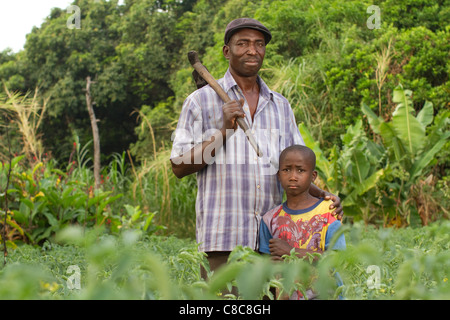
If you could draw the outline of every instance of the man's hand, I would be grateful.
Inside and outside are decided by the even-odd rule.
[[[222,129],[223,131],[227,129],[232,129],[236,130],[237,128],[237,123],[236,119],[239,117],[245,117],[245,114],[242,108],[244,104],[244,99],[240,99],[239,101],[235,100],[229,101],[230,102],[224,104],[222,108],[223,112],[223,124]]]
[[[332,212],[332,215],[336,217],[338,220],[342,220],[344,214],[342,204],[341,206],[341,201],[339,197],[335,195],[325,191],[323,193],[323,197],[325,200],[329,200],[333,201],[333,205],[332,203],[329,208],[331,211],[333,208],[337,208]]]
[[[315,197],[320,198],[324,198],[324,200],[331,200],[334,202],[330,205],[329,209],[331,210],[335,209],[332,213],[332,215],[336,217],[338,220],[342,220],[344,214],[343,209],[341,202],[341,199],[337,196],[328,192],[325,191],[319,188],[314,184],[312,183],[310,187],[310,194]]]

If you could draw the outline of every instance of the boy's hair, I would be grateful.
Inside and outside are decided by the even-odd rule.
[[[316,156],[314,152],[309,148],[305,146],[301,145],[291,145],[283,150],[280,155],[279,158],[279,165],[281,165],[282,161],[284,161],[286,154],[290,152],[297,151],[307,156],[313,165],[313,170],[315,170],[316,164]]]

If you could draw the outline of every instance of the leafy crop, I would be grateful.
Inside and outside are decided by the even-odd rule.
[[[203,253],[197,251],[197,245],[192,241],[172,237],[150,236],[134,231],[123,232],[119,237],[110,235],[102,228],[95,228],[84,233],[81,228],[69,228],[58,233],[54,241],[45,243],[41,248],[28,245],[18,246],[8,257],[8,264],[0,270],[0,298],[7,299],[208,299],[260,299],[265,296],[276,300],[269,288],[277,288],[278,292],[290,293],[294,290],[304,290],[311,286],[320,292],[320,299],[334,299],[341,294],[347,299],[450,299],[450,287],[448,279],[450,271],[450,222],[444,221],[423,228],[377,229],[359,224],[343,228],[347,241],[347,249],[339,252],[326,252],[316,264],[287,255],[284,262],[273,262],[267,257],[256,253],[248,248],[237,247],[232,253],[226,266],[209,275],[208,282],[200,278],[200,265],[208,267]],[[336,288],[331,270],[339,271],[344,283],[344,287]],[[237,286],[240,296],[221,295],[221,291],[232,285]],[[75,273],[71,270],[79,268],[79,288],[73,288]]]
[[[120,168],[121,158],[111,162],[111,168],[103,170],[109,174],[102,182],[102,188],[94,189],[92,171],[87,167],[83,158],[83,150],[77,150],[76,155],[82,154],[76,161],[70,162],[66,170],[59,169],[54,161],[48,160],[36,161],[30,169],[21,164],[24,156],[15,157],[11,162],[11,176],[9,186],[6,185],[6,177],[10,167],[9,163],[0,164],[0,187],[6,192],[0,195],[0,204],[8,197],[8,209],[6,213],[3,207],[0,211],[2,218],[6,214],[6,237],[10,246],[14,247],[16,243],[24,242],[34,244],[42,244],[45,240],[50,238],[58,231],[70,225],[79,225],[85,227],[108,225],[111,232],[116,233],[123,229],[136,229],[151,233],[161,228],[155,224],[153,219],[156,213],[141,209],[139,205],[135,206],[117,201],[124,196],[118,189],[127,185],[121,177]]]

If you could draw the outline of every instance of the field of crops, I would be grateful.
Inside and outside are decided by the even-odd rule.
[[[208,283],[200,279],[199,266],[205,261],[202,254],[197,251],[195,242],[174,237],[143,236],[133,231],[125,232],[118,236],[113,236],[103,232],[101,228],[88,231],[72,227],[59,232],[53,241],[48,241],[41,247],[22,245],[9,252],[5,266],[0,269],[0,299],[164,299],[260,299],[264,296],[274,299],[269,290],[270,285],[284,292],[290,292],[295,289],[303,290],[311,286],[320,292],[320,299],[334,299],[341,294],[348,300],[387,299],[450,299],[450,287],[448,279],[450,272],[450,221],[444,221],[424,228],[386,229],[377,229],[358,224],[344,228],[348,248],[341,252],[327,252],[316,265],[304,260],[286,258],[285,263],[275,263],[245,248],[238,248],[233,252],[228,265],[211,276]],[[234,284],[239,288],[240,296],[220,295],[221,290]],[[338,271],[344,282],[344,287],[335,288],[331,270]]]

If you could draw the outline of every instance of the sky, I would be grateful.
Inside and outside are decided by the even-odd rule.
[[[58,7],[65,10],[74,0],[0,0],[0,52],[9,47],[15,52],[22,50],[26,40],[26,35],[31,32],[33,26],[40,27],[46,17],[50,15],[51,9],[54,7]],[[92,0],[96,2],[100,0]]]

